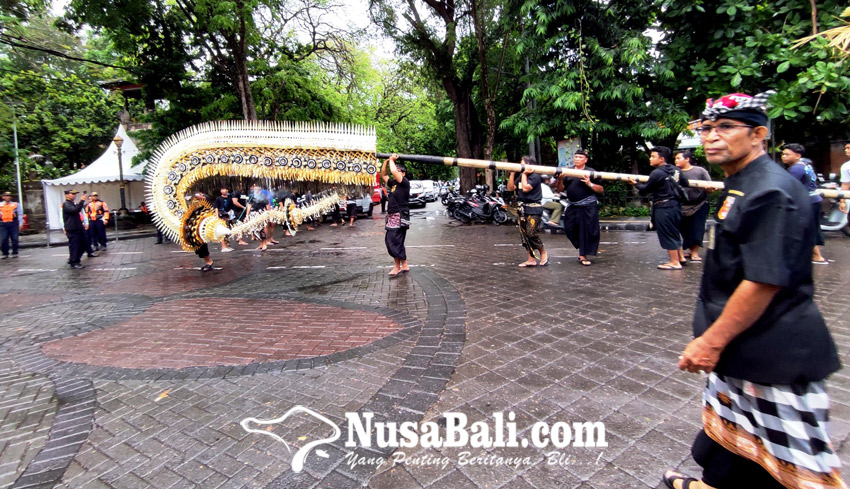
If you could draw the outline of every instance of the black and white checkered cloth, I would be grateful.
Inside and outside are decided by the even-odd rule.
[[[745,110],[756,111],[766,114],[767,108],[767,101],[770,96],[777,92],[770,90],[753,96],[738,93],[730,94],[717,99],[708,99],[706,102],[706,107],[702,114],[703,119],[715,121],[724,114],[732,111]]]
[[[796,385],[763,385],[712,373],[708,377],[704,397],[703,418],[706,434],[730,451],[760,464],[778,481],[789,488],[824,489],[848,489],[840,474],[840,460],[832,448],[827,431],[829,400],[823,381]]]

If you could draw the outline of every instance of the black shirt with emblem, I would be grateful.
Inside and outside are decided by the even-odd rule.
[[[693,327],[695,337],[702,335],[720,315],[732,294],[743,280],[774,285],[781,288],[760,318],[724,349],[715,370],[719,374],[763,384],[785,384],[820,381],[840,367],[835,344],[813,299],[814,289],[811,260],[815,233],[809,230],[815,225],[806,188],[764,154],[725,180],[725,191],[716,218],[717,224],[710,230],[703,276],[695,313]]]
[[[387,213],[396,213],[409,210],[410,183],[406,176],[403,176],[402,180],[398,182],[391,173],[387,182],[389,189],[387,209]]]

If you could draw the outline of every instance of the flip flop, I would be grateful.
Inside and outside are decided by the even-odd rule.
[[[692,262],[696,262],[698,263],[703,261],[702,258],[698,257],[696,258],[691,258],[690,261]]]
[[[828,265],[828,260],[825,260],[825,259],[821,261],[813,260],[812,261],[813,264],[824,265]]]
[[[661,264],[663,265],[658,265],[657,268],[661,270],[682,270],[682,267],[675,267],[667,265]]]
[[[399,272],[391,273],[393,272],[388,273],[388,276],[392,278],[398,276],[401,272],[400,270]]]
[[[698,482],[698,479],[693,478],[685,476],[679,473],[672,471],[667,471],[662,478],[662,480],[666,486],[670,489],[676,489],[673,483],[681,479],[682,483],[682,489],[690,489],[691,484],[694,482]]]
[[[527,262],[524,262],[518,265],[518,266],[522,268],[530,267],[534,267],[538,266],[537,263],[532,264]]]
[[[200,270],[202,272],[212,271],[213,269],[213,265],[211,264],[206,264],[202,266]]]
[[[547,266],[549,262],[549,260],[548,255],[546,259],[546,260],[540,262],[539,265],[540,266]]]
[[[411,270],[409,269],[402,269],[398,272],[400,273],[398,274],[407,273]]]
[[[593,263],[589,260],[585,259],[586,260],[580,260],[581,265],[586,266],[591,266],[592,264]]]

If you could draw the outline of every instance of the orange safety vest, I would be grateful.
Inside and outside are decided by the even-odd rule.
[[[16,212],[18,203],[14,202],[4,203],[0,206],[0,218],[2,218],[2,222],[14,222],[17,218]]]
[[[104,201],[96,201],[88,204],[86,208],[88,217],[90,221],[101,220],[108,221],[109,217],[109,210]]]

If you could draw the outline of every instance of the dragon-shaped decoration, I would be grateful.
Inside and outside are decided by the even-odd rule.
[[[338,185],[350,192],[353,187],[372,187],[379,169],[376,157],[376,136],[373,128],[344,124],[228,121],[208,123],[188,128],[168,139],[156,151],[147,169],[147,202],[155,224],[164,234],[190,252],[207,243],[220,241],[226,237],[261,227],[270,221],[281,224],[294,233],[305,219],[317,218],[329,212],[345,195],[332,192],[308,206],[299,207],[288,198],[281,207],[261,213],[246,221],[230,227],[204,199],[190,199],[197,185],[204,179],[212,177],[243,177],[264,180],[300,182],[317,182],[328,185]]]

